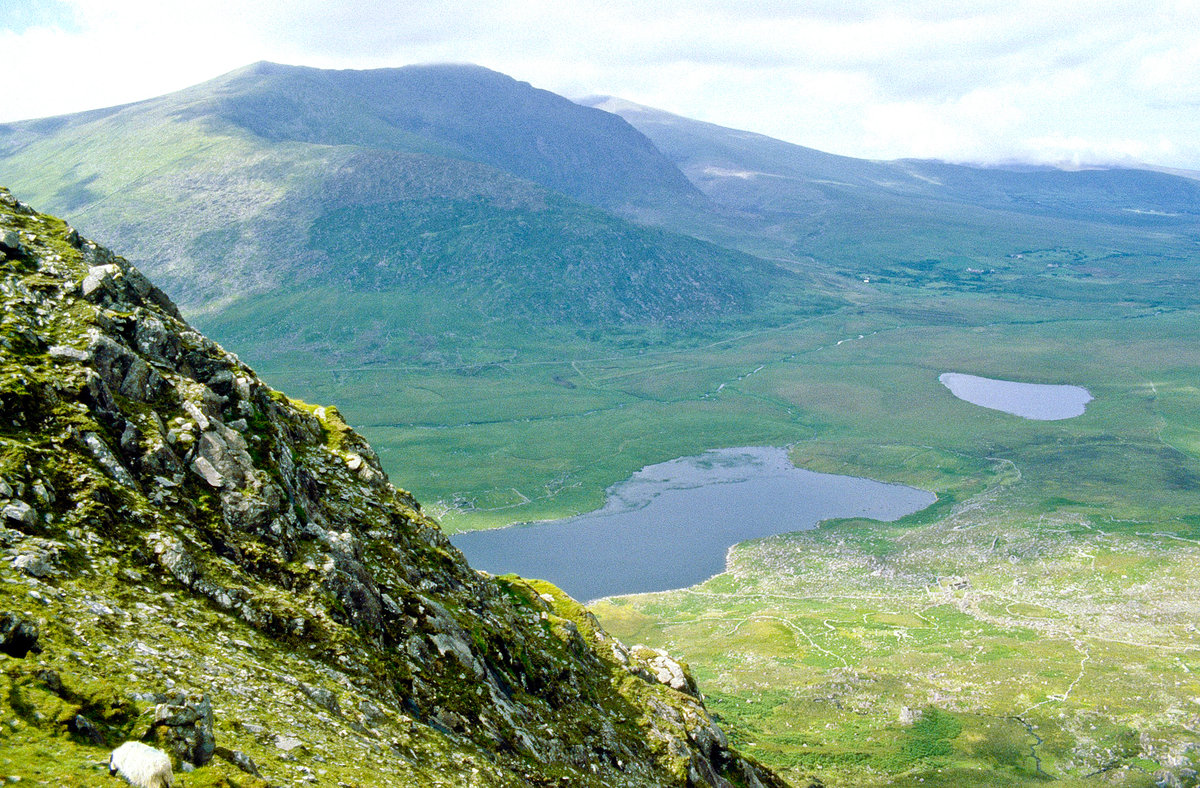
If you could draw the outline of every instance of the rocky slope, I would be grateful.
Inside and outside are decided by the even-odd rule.
[[[111,784],[103,763],[109,748],[128,738],[147,738],[173,753],[180,785],[783,786],[779,779],[729,748],[685,668],[661,652],[626,647],[606,634],[585,609],[547,583],[478,575],[406,493],[391,487],[370,447],[330,408],[308,406],[267,388],[245,365],[185,324],[173,304],[138,271],[54,218],[37,214],[0,190],[0,518],[0,773],[36,784]]]

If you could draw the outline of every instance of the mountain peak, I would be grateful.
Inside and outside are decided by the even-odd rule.
[[[245,67],[189,91],[194,100],[188,115],[217,117],[271,141],[363,146],[407,151],[436,152],[488,164],[596,206],[619,207],[673,196],[678,199],[694,198],[698,194],[684,176],[643,135],[618,116],[587,108],[498,72],[474,64],[431,64],[364,70],[329,70],[264,62]]]

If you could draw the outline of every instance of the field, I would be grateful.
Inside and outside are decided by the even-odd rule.
[[[1117,525],[1110,530],[1087,513],[1061,510],[1035,519],[995,504],[1024,483],[1011,466],[992,488],[933,524],[907,527],[845,521],[814,532],[743,545],[734,552],[729,572],[691,590],[605,601],[594,608],[610,631],[628,640],[665,646],[688,659],[715,710],[732,730],[737,743],[797,781],[815,773],[829,785],[1023,785],[1054,779],[1065,785],[1086,784],[1099,775],[1130,785],[1152,785],[1151,775],[1163,767],[1180,765],[1197,738],[1200,640],[1194,621],[1200,594],[1194,571],[1200,542]]]
[[[1146,786],[1163,767],[1185,776],[1200,727],[1200,634],[1196,629],[1200,584],[1193,569],[1200,556],[1200,326],[1190,305],[1107,298],[1096,301],[886,285],[860,287],[854,304],[832,312],[799,314],[712,338],[541,336],[536,344],[498,327],[471,344],[475,353],[501,355],[394,366],[324,369],[257,364],[269,382],[313,401],[335,401],[375,444],[395,480],[412,488],[451,531],[561,516],[598,507],[605,488],[644,465],[720,446],[786,444],[800,467],[913,484],[938,493],[938,504],[899,523],[837,522],[815,531],[740,545],[726,573],[690,590],[602,601],[593,610],[619,638],[669,649],[688,661],[737,743],[796,781],[817,774],[829,785],[1017,785],[1055,779],[1068,786],[1103,780]],[[1054,422],[1026,421],[956,400],[936,379],[945,371],[1087,387],[1096,398],[1080,418]],[[1028,292],[1058,273],[1051,270],[1015,280]]]
[[[922,303],[904,291],[861,305],[724,338],[659,341],[639,348],[633,335],[625,346],[566,335],[536,345],[516,332],[471,338],[469,354],[450,356],[453,339],[432,333],[411,342],[429,347],[436,362],[322,367],[316,359],[271,352],[266,360],[242,353],[269,382],[312,401],[335,402],[371,439],[393,476],[437,510],[450,530],[561,516],[598,507],[606,488],[644,465],[716,447],[755,444],[794,445],[803,465],[829,453],[822,467],[917,483],[938,491],[941,475],[980,471],[990,454],[1020,452],[1022,465],[1037,464],[1033,478],[1059,477],[1125,507],[1125,486],[1135,483],[1159,505],[1187,511],[1178,493],[1189,488],[1198,435],[1189,420],[1197,397],[1193,375],[1200,358],[1194,341],[1194,312],[1157,307],[1075,306],[969,294],[926,297]],[[957,401],[936,379],[945,370],[1038,382],[1068,382],[1088,387],[1096,398],[1083,418],[1067,422],[1028,422]],[[924,450],[952,464],[935,471],[905,457]]]

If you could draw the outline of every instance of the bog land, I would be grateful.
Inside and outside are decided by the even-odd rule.
[[[809,532],[746,543],[733,552],[729,571],[689,590],[611,600],[595,607],[603,624],[625,640],[666,648],[688,660],[738,744],[795,779],[816,773],[829,785],[1021,785],[1053,777],[1068,785],[1102,777],[1147,786],[1162,767],[1186,773],[1200,723],[1200,634],[1196,629],[1200,584],[1193,569],[1200,556],[1200,341],[1200,324],[1191,303],[1116,297],[1088,302],[1035,295],[1050,268],[998,293],[864,284],[851,306],[706,337],[622,337],[598,341],[565,332],[532,342],[492,327],[496,356],[406,367],[318,369],[258,362],[268,381],[317,401],[335,401],[371,439],[391,472],[436,508],[450,531],[572,515],[601,506],[605,488],[647,465],[725,445],[788,445],[798,467],[914,485],[938,494],[936,505],[896,523],[838,521]],[[1095,397],[1083,416],[1063,421],[1031,421],[957,400],[937,379],[947,368],[1000,379],[1084,385]]]

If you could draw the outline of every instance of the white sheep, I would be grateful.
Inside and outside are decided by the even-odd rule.
[[[171,761],[166,753],[137,741],[127,741],[112,752],[109,762],[110,775],[119,775],[135,788],[171,788],[173,781]]]

